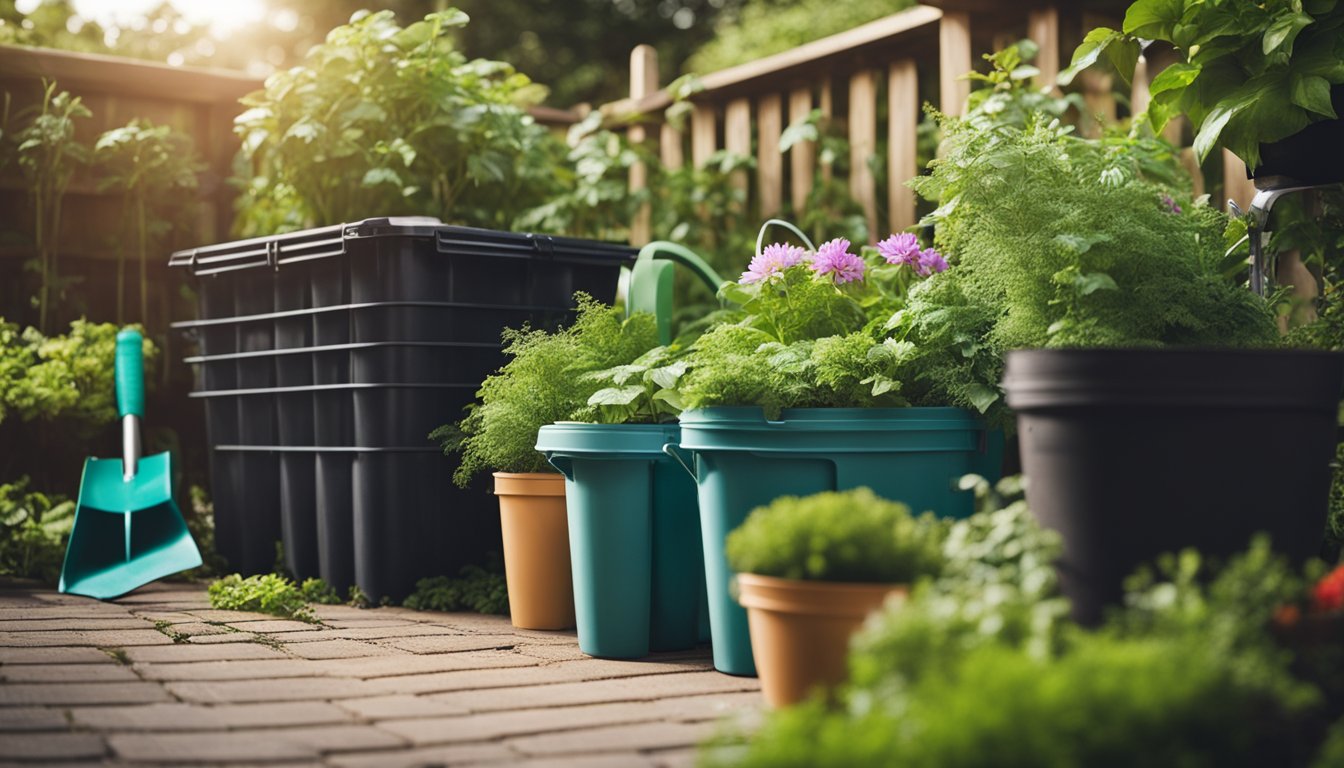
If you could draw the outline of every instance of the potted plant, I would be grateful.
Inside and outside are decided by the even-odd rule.
[[[755,510],[727,538],[726,555],[737,576],[738,602],[747,609],[753,651],[765,700],[773,708],[801,702],[817,685],[828,688],[844,681],[849,638],[869,613],[922,577],[937,575],[943,562],[941,547],[947,526],[930,512],[914,517],[904,504],[881,499],[866,487],[842,492],[825,492],[805,497],[783,497]]]
[[[1066,84],[1075,73],[1097,62],[1104,53],[1127,81],[1132,78],[1142,41],[1159,41],[1173,46],[1180,57],[1152,79],[1148,121],[1157,133],[1173,116],[1188,115],[1196,132],[1194,147],[1201,163],[1219,143],[1245,161],[1255,179],[1283,176],[1303,184],[1321,184],[1344,181],[1344,155],[1338,151],[1344,140],[1344,125],[1337,112],[1344,104],[1344,8],[1332,0],[1245,2],[1234,0],[1176,3],[1159,0],[1138,0],[1129,6],[1121,31],[1102,27],[1089,33],[1074,54],[1072,65],[1060,78]]]
[[[938,242],[957,266],[916,290],[907,313],[915,326],[974,307],[992,318],[978,344],[1007,362],[1002,384],[1016,416],[1023,468],[1031,481],[1027,497],[1036,516],[1064,537],[1061,578],[1077,619],[1094,624],[1107,604],[1119,601],[1124,575],[1162,552],[1193,546],[1217,556],[1233,553],[1255,531],[1268,529],[1283,552],[1302,559],[1318,551],[1324,526],[1338,397],[1344,380],[1344,359],[1338,354],[1281,349],[1269,303],[1237,285],[1245,257],[1234,248],[1245,228],[1183,190],[1152,181],[1147,162],[1161,150],[1136,134],[1099,141],[1080,140],[1043,118],[1027,128],[979,129],[962,121],[945,120],[946,154],[915,187],[937,203]]]
[[[504,331],[505,352],[513,359],[485,380],[477,394],[479,399],[460,423],[439,428],[430,437],[444,442],[445,452],[462,454],[453,480],[465,487],[479,470],[494,470],[494,491],[500,500],[505,567],[513,625],[533,629],[562,629],[574,626],[574,609],[565,503],[565,480],[535,447],[540,427],[572,417],[602,385],[587,374],[630,362],[657,343],[656,328],[651,316],[641,315],[623,323],[618,312],[583,294],[575,294],[579,312],[573,325],[554,333],[526,328]]]
[[[741,315],[712,327],[691,346],[684,359],[685,371],[663,397],[682,410],[680,442],[667,447],[697,480],[715,667],[730,674],[754,675],[746,614],[727,592],[732,572],[724,556],[723,540],[751,511],[782,495],[799,495],[869,486],[879,495],[946,516],[964,516],[971,512],[971,498],[955,489],[954,479],[968,473],[998,475],[1001,452],[975,407],[947,407],[947,387],[954,387],[985,408],[997,395],[995,390],[972,382],[964,373],[977,364],[975,343],[966,330],[983,321],[969,316],[957,323],[945,322],[919,346],[905,340],[905,308],[911,287],[948,266],[941,255],[905,232],[854,253],[849,242],[839,237],[811,251],[778,242],[760,250],[738,282],[724,285],[720,296],[741,306]],[[953,371],[940,385],[922,378],[925,361],[945,357]]]

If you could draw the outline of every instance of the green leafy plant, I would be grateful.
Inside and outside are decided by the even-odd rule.
[[[947,527],[930,512],[913,517],[906,505],[879,498],[867,487],[849,491],[820,493],[805,497],[784,496],[752,511],[742,525],[728,535],[725,551],[731,568],[739,572],[790,579],[847,582],[910,584],[923,577],[937,575],[943,564],[942,543]]]
[[[140,322],[149,322],[148,300],[149,288],[147,268],[150,253],[172,227],[166,210],[194,201],[197,184],[197,173],[204,167],[197,157],[190,136],[165,125],[157,126],[148,120],[134,119],[125,126],[104,132],[94,144],[94,156],[101,174],[99,189],[119,192],[123,197],[124,210],[131,234],[119,247],[116,294],[116,322],[124,322],[125,268],[128,251],[127,242],[133,243],[139,264]]]
[[[274,234],[263,227],[328,225],[386,213],[432,215],[451,222],[503,228],[525,209],[542,203],[554,188],[553,168],[562,148],[524,110],[539,101],[545,91],[505,63],[465,57],[452,42],[469,20],[465,13],[448,8],[402,29],[391,11],[357,13],[347,25],[331,30],[324,42],[312,48],[301,65],[272,75],[265,89],[242,99],[249,109],[237,117],[236,128],[250,164],[240,219],[240,234]],[[301,209],[290,214],[282,208],[295,205]]]
[[[88,159],[88,149],[75,139],[75,120],[92,116],[81,100],[65,91],[56,92],[57,83],[43,79],[43,101],[32,110],[28,123],[16,135],[18,164],[26,181],[33,218],[33,240],[37,253],[37,260],[30,265],[38,274],[39,282],[37,301],[39,316],[38,330],[47,331],[49,311],[53,296],[63,284],[59,272],[60,239],[64,196],[74,171]]]
[[[317,620],[309,606],[310,596],[324,597],[323,591],[306,584],[302,587],[286,577],[276,574],[255,575],[244,578],[237,574],[230,574],[210,584],[208,590],[211,606],[217,609],[260,612],[316,624]]]
[[[1337,117],[1332,101],[1332,88],[1344,82],[1344,7],[1334,0],[1269,0],[1255,3],[1238,0],[1137,0],[1129,6],[1122,29],[1099,28],[1091,31],[1075,52],[1072,65],[1060,78],[1067,83],[1077,71],[1093,65],[1104,55],[1127,82],[1132,78],[1142,41],[1160,41],[1176,47],[1180,58],[1153,78],[1148,118],[1156,133],[1176,114],[1187,114],[1196,130],[1194,149],[1202,162],[1217,145],[1224,145],[1254,169],[1260,162],[1260,144],[1288,138],[1313,122]]]
[[[940,207],[924,221],[937,227],[936,241],[954,266],[912,289],[905,316],[893,318],[895,337],[922,349],[944,320],[957,320],[956,335],[965,341],[959,355],[924,356],[917,371],[932,396],[945,396],[948,403],[989,411],[1000,423],[1008,421],[997,394],[1003,350],[1034,347],[1250,346],[1274,343],[1278,336],[1268,305],[1229,279],[1229,263],[1241,259],[1230,247],[1240,235],[1223,214],[1146,175],[1144,139],[1121,144],[1070,137],[1055,121],[1039,120],[1024,130],[1006,126],[982,130],[967,122],[945,119],[946,155],[935,163],[932,174],[911,182],[915,189]],[[974,387],[966,387],[966,373],[975,375]]]
[[[504,575],[473,565],[463,566],[457,577],[438,576],[419,580],[413,593],[404,600],[403,605],[411,609],[454,612],[459,611],[469,611],[485,614],[508,615],[509,607],[506,581]]]
[[[791,49],[826,36],[839,33],[914,6],[913,0],[861,0],[839,4],[818,0],[781,4],[765,0],[746,0],[735,13],[723,15],[715,25],[715,37],[699,49],[686,64],[691,69],[702,72],[711,72]]]
[[[68,537],[74,523],[75,501],[62,497],[29,490],[30,481],[28,477],[23,477],[12,483],[0,485],[0,575],[39,579],[53,585],[59,577]]]
[[[588,375],[630,363],[657,345],[657,329],[653,316],[642,312],[625,319],[624,313],[580,293],[575,296],[579,311],[573,325],[554,333],[526,328],[504,331],[505,353],[511,358],[501,370],[486,379],[477,393],[480,402],[471,406],[462,422],[437,429],[429,437],[443,443],[446,454],[461,453],[461,460],[453,479],[465,487],[476,473],[485,469],[510,472],[552,472],[543,455],[534,449],[539,428],[590,411],[590,398],[604,387],[600,377]]]

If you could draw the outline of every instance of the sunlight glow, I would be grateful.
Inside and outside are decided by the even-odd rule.
[[[169,0],[170,4],[188,20],[194,23],[208,24],[213,38],[222,39],[240,27],[261,21],[267,16],[266,0]],[[73,7],[80,16],[91,19],[105,25],[135,26],[137,22],[143,23],[144,16],[162,0],[73,0]]]

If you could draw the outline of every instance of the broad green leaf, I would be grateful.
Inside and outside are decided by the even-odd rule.
[[[971,403],[979,412],[984,413],[1001,397],[998,391],[982,384],[972,384],[967,387],[966,392],[967,396]]]
[[[1127,86],[1131,84],[1141,49],[1139,40],[1131,38],[1121,38],[1111,43],[1106,50],[1106,54],[1110,62]]]
[[[666,389],[656,392],[653,396],[653,400],[667,403],[670,406],[678,411],[684,410],[685,406],[680,393],[673,389]]]
[[[1083,41],[1075,50],[1069,67],[1059,74],[1057,81],[1060,85],[1069,85],[1078,73],[1096,63],[1109,46],[1123,38],[1121,32],[1105,27],[1100,27],[1090,31],[1085,37]]]
[[[1313,19],[1305,14],[1288,12],[1281,15],[1274,20],[1264,34],[1262,48],[1266,56],[1282,49],[1284,53],[1291,55],[1294,40],[1303,29],[1313,23]]]
[[[687,371],[687,365],[685,361],[679,361],[666,366],[654,369],[649,372],[650,380],[656,385],[666,390],[675,387],[680,378]]]
[[[1180,22],[1184,9],[1183,0],[1136,0],[1127,10],[1122,28],[1126,34],[1146,39],[1172,40],[1175,25]]]
[[[1193,82],[1200,74],[1202,70],[1201,66],[1184,62],[1177,62],[1167,67],[1153,79],[1149,87],[1150,94],[1155,96],[1166,91],[1185,88]]]
[[[367,171],[361,181],[361,187],[373,187],[382,184],[390,184],[399,188],[403,186],[400,176],[393,170],[389,168],[372,168]]]
[[[815,122],[809,120],[789,125],[780,135],[780,152],[786,152],[798,143],[806,141],[814,142],[818,140],[819,136],[818,128]]]
[[[605,388],[594,393],[587,401],[587,405],[599,406],[610,405],[615,406],[630,405],[645,393],[644,387],[637,385],[628,385],[628,386]]]
[[[1074,285],[1080,295],[1089,295],[1099,290],[1118,290],[1118,286],[1112,278],[1106,273],[1095,272],[1093,273],[1081,273],[1074,278]]]
[[[1294,76],[1292,80],[1292,102],[1308,111],[1330,118],[1337,117],[1336,113],[1331,100],[1331,85],[1325,78],[1317,76]]]
[[[1193,147],[1200,162],[1204,162],[1220,140],[1222,132],[1232,117],[1249,105],[1245,100],[1221,102],[1214,107],[1205,118],[1193,142]]]

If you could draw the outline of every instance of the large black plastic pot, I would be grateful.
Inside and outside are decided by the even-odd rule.
[[[1283,177],[1305,185],[1317,185],[1344,182],[1344,119],[1331,119],[1313,123],[1297,133],[1280,141],[1260,144],[1261,161],[1250,175],[1258,181],[1274,177]],[[1337,114],[1344,114],[1344,85],[1335,85],[1331,91],[1332,102]]]
[[[193,397],[204,402],[218,551],[244,574],[271,571],[280,540],[288,569],[301,578],[320,576],[342,592],[356,583],[372,600],[404,597],[420,577],[456,573],[464,564],[481,562],[501,547],[497,502],[483,489],[456,489],[449,480],[455,466],[426,435],[438,425],[458,420],[484,378],[504,363],[499,334],[504,327],[553,327],[572,317],[574,291],[584,291],[604,302],[614,299],[621,267],[633,261],[635,250],[624,245],[444,225],[430,218],[390,217],[175,252],[169,265],[191,271],[200,294],[199,318],[173,324],[195,336],[200,354],[187,358],[199,374]]]
[[[1008,355],[1004,383],[1008,405],[1015,409],[1029,505],[1042,524],[1062,534],[1064,550],[1059,566],[1062,588],[1072,602],[1074,617],[1082,623],[1097,623],[1107,605],[1120,601],[1124,577],[1160,554],[1194,546],[1207,555],[1224,556],[1244,549],[1254,532],[1268,532],[1276,549],[1299,561],[1315,555],[1321,547],[1335,444],[1337,408],[1344,382],[1344,354],[1311,351],[1253,350],[1021,350]]]

